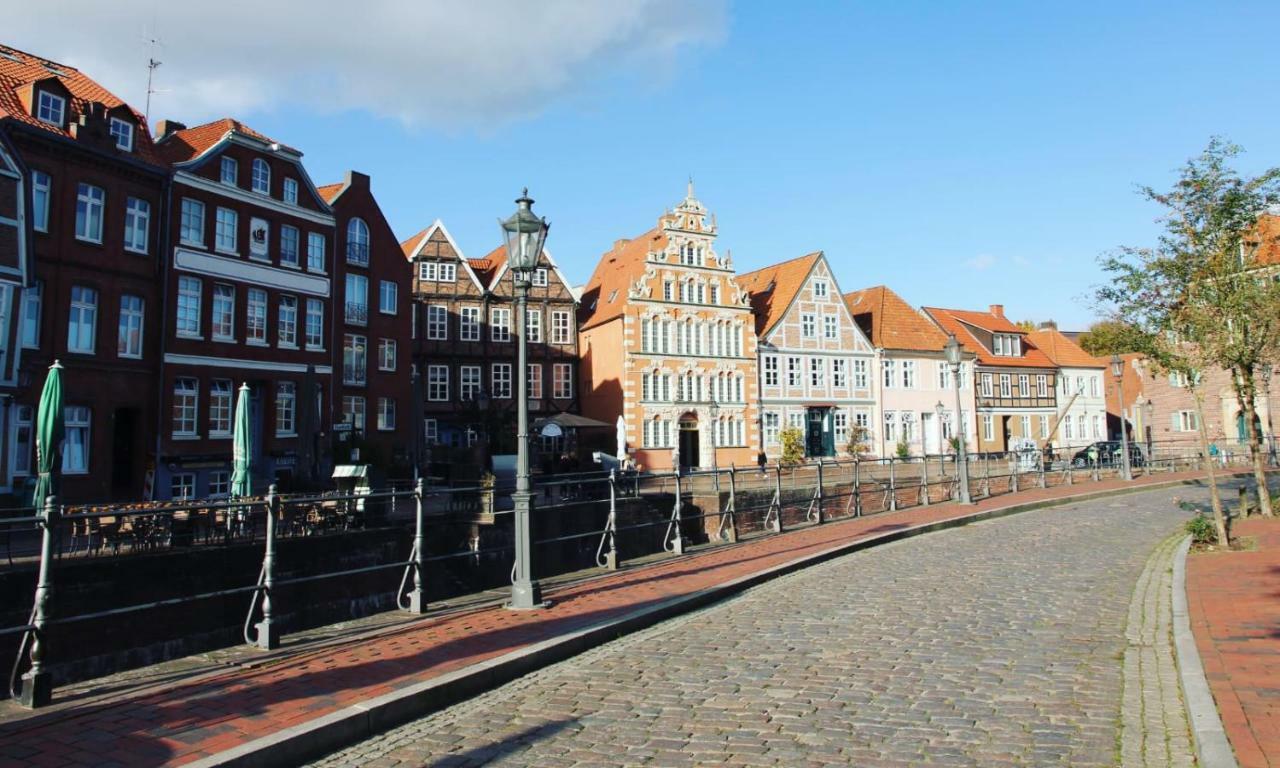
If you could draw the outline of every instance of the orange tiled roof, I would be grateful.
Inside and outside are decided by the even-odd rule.
[[[739,275],[736,279],[738,286],[749,293],[757,335],[762,336],[770,331],[782,318],[817,261],[823,255],[821,251],[817,251],[751,272]]]
[[[269,144],[279,143],[237,120],[230,118],[222,118],[211,122],[177,131],[161,139],[157,146],[162,156],[170,163],[181,163],[195,158],[219,142],[229,132],[233,131]],[[294,148],[286,147],[290,151],[301,155]]]
[[[505,246],[500,245],[482,258],[472,259],[467,259],[468,263],[483,286],[488,287],[498,272],[506,263],[507,259]]]
[[[987,312],[924,307],[924,311],[940,325],[945,332],[954,334],[966,350],[976,353],[978,364],[1002,367],[1029,367],[1052,368],[1056,367],[1045,353],[1026,340],[1026,332],[1006,319]],[[977,327],[991,332],[1014,333],[1024,337],[1022,357],[996,356],[970,331],[970,327]]]
[[[632,283],[644,273],[647,261],[647,254],[651,251],[660,251],[666,247],[667,241],[665,234],[660,227],[656,227],[633,239],[616,242],[614,247],[603,255],[582,294],[579,322],[583,330],[596,326],[617,318],[622,314],[627,301],[627,293]]]
[[[942,351],[948,336],[888,287],[882,285],[847,293],[843,298],[850,312],[857,319],[865,315],[865,326],[874,347],[885,349],[928,351]]]
[[[317,187],[317,191],[326,203],[332,203],[345,184],[340,182],[338,183],[328,184]]]
[[[109,111],[123,106],[133,115],[136,127],[133,153],[118,150],[122,156],[135,156],[145,162],[160,165],[164,164],[156,152],[144,116],[102,86],[73,67],[47,59],[4,45],[0,45],[0,119],[9,119],[31,125],[68,138],[73,138],[68,128],[93,103],[100,103]],[[55,79],[70,93],[66,126],[54,126],[37,119],[23,103],[18,92],[35,81]]]
[[[1108,362],[1099,362],[1099,358],[1092,356],[1059,330],[1051,328],[1027,332],[1025,338],[1046,354],[1049,359],[1060,367],[1091,368],[1107,367]]]
[[[435,225],[435,224],[424,228],[409,238],[402,241],[400,244],[406,258],[411,260],[415,255],[418,247],[422,240]]]

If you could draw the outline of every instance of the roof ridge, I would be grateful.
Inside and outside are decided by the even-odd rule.
[[[34,60],[38,63],[56,66],[57,68],[82,73],[77,67],[67,64],[6,44],[0,42],[0,48],[28,57]]]

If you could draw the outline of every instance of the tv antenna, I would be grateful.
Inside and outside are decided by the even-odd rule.
[[[144,115],[145,124],[150,125],[149,117],[152,95],[166,92],[166,90],[154,88],[154,79],[156,71],[163,63],[156,58],[156,46],[165,46],[156,33],[153,32],[143,38],[150,46],[150,53],[147,65],[148,71]]]

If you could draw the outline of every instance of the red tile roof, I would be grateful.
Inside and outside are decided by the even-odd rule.
[[[1280,264],[1280,213],[1272,213],[1268,212],[1259,218],[1256,233],[1252,239],[1258,243],[1259,247],[1256,257],[1256,263],[1260,265],[1275,265]]]
[[[488,288],[497,274],[506,263],[507,259],[505,246],[500,245],[484,257],[475,259],[468,258],[468,263],[483,286]]]
[[[736,280],[739,287],[749,293],[757,335],[764,336],[782,319],[816,263],[823,255],[821,251],[817,251],[751,272],[739,275]]]
[[[967,351],[976,353],[978,364],[1002,367],[1028,367],[1051,368],[1056,367],[1046,354],[1025,339],[1026,332],[1003,317],[987,312],[924,307],[924,311],[940,325],[945,332],[955,334],[958,340]],[[971,326],[992,332],[1017,334],[1023,337],[1023,353],[1022,357],[997,356],[987,349],[971,331]]]
[[[1105,367],[1109,364],[1091,355],[1059,330],[1052,328],[1046,328],[1026,333],[1026,338],[1036,347],[1045,353],[1050,360],[1060,367],[1087,368],[1096,368]]]
[[[346,184],[339,181],[339,183],[328,184],[317,187],[317,191],[326,203],[332,203],[342,189]]]
[[[423,239],[434,226],[437,225],[433,224],[424,228],[409,238],[402,241],[400,244],[406,258],[411,260],[415,255]]]
[[[256,131],[237,120],[230,118],[222,118],[196,127],[182,129],[162,138],[156,145],[162,155],[169,163],[180,163],[193,159],[221,141],[227,133],[234,132],[270,144],[278,144],[275,140]],[[296,154],[302,154],[292,147],[283,147]]]
[[[627,294],[632,283],[645,272],[648,252],[664,250],[667,243],[666,235],[660,227],[656,227],[633,239],[617,241],[613,248],[604,254],[582,293],[579,323],[583,330],[602,324],[621,316],[627,301]]]
[[[0,45],[0,120],[9,119],[27,124],[69,138],[74,138],[69,128],[87,109],[90,104],[99,103],[108,111],[123,107],[131,113],[136,124],[133,153],[117,150],[122,157],[132,156],[146,162],[162,166],[163,161],[158,157],[143,115],[75,68],[7,46]],[[20,93],[26,87],[41,80],[56,80],[70,93],[68,113],[65,126],[55,126],[37,119],[23,102]]]
[[[920,351],[942,351],[947,341],[947,336],[934,324],[889,288],[881,285],[845,294],[844,299],[850,312],[863,328],[869,332],[869,338],[875,348]]]

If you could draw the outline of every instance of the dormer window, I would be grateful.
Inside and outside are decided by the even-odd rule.
[[[36,117],[42,121],[60,127],[65,126],[66,110],[66,100],[62,96],[43,90],[38,92],[38,99]]]
[[[111,136],[114,137],[117,148],[127,152],[132,152],[134,141],[134,126],[129,122],[113,116],[110,120],[109,131]]]
[[[284,202],[296,205],[298,201],[298,184],[296,180],[291,178],[285,178],[283,185],[283,196]]]
[[[252,167],[252,191],[266,195],[270,195],[270,170],[269,166],[265,160],[259,158],[253,160]]]
[[[1021,344],[1020,337],[1015,334],[993,334],[993,353],[998,356],[1005,356],[1016,357],[1021,356]]]
[[[220,160],[220,182],[230,186],[237,186],[238,182],[238,163],[234,158],[223,156]]]

